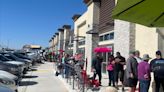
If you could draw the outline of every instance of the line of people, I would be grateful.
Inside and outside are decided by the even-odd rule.
[[[118,90],[118,82],[120,81],[122,84],[122,91],[124,91],[124,86],[129,87],[129,92],[135,92],[137,84],[139,83],[139,92],[148,92],[149,90],[150,84],[152,80],[151,79],[151,73],[152,71],[154,75],[155,87],[155,92],[160,92],[160,85],[162,85],[163,89],[163,91],[161,92],[164,92],[164,58],[163,60],[161,51],[157,51],[156,54],[156,58],[149,62],[151,58],[150,58],[148,54],[144,54],[142,59],[140,56],[140,52],[138,51],[131,51],[127,60],[122,56],[121,56],[120,52],[117,52],[115,58],[113,55],[109,56],[109,59],[107,65],[107,69],[109,77],[109,86],[113,86],[117,88]],[[98,75],[100,84],[101,84],[101,77],[102,79],[101,69],[103,60],[99,53],[97,53],[95,58],[93,59],[92,64],[92,68],[94,72],[94,80],[96,77],[96,75]]]

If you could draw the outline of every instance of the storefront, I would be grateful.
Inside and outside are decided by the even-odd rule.
[[[102,52],[101,55],[103,59],[102,66],[102,73],[106,74],[107,72],[106,68],[109,56],[114,54],[112,53],[114,52],[113,49],[113,47],[114,49],[113,44],[108,44],[110,45],[103,45],[103,47],[110,48],[112,49],[112,52]]]

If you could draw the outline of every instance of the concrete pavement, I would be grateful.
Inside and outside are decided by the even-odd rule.
[[[55,78],[54,71],[53,63],[44,63],[46,64],[41,64],[34,66],[32,70],[26,74],[22,81],[20,85],[20,87],[18,87],[18,92],[68,92],[68,91],[62,82],[56,77]]]

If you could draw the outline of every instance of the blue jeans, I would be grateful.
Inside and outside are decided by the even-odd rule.
[[[140,92],[148,92],[150,84],[150,80],[139,80],[140,84]]]
[[[69,69],[70,71],[69,67],[70,66],[65,65],[65,78],[68,78],[69,76],[69,71],[70,73]]]
[[[110,87],[112,82],[114,87],[115,86],[114,75],[114,71],[110,71],[108,70],[109,81],[109,85]]]

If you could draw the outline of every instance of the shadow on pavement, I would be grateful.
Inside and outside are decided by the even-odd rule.
[[[37,78],[39,76],[33,76],[29,75],[31,76],[26,75],[22,77],[25,78]]]
[[[30,86],[38,84],[38,82],[32,81],[21,81],[19,85],[20,86]]]
[[[33,68],[28,71],[36,71],[38,70]]]

